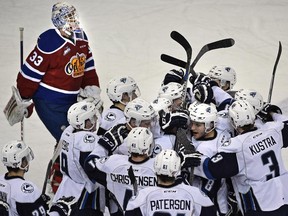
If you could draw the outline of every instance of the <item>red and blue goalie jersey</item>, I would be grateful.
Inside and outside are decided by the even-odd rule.
[[[83,37],[74,36],[74,41],[64,38],[57,29],[49,29],[39,36],[37,44],[28,56],[17,77],[17,87],[23,99],[24,98],[36,98],[53,101],[56,103],[76,101],[77,95],[79,93],[79,89],[89,85],[95,85],[99,87],[99,83],[98,76],[96,72],[94,60],[88,42],[87,36],[83,32]]]

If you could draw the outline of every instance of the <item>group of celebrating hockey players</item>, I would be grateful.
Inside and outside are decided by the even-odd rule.
[[[188,80],[190,88],[184,89],[184,71],[173,69],[166,74],[159,88],[158,96],[151,103],[141,98],[140,90],[135,80],[128,76],[120,76],[110,80],[105,90],[112,104],[108,109],[103,109],[98,78],[86,35],[80,27],[76,9],[68,3],[63,2],[54,4],[52,10],[52,21],[55,27],[41,34],[35,47],[27,58],[17,77],[17,88],[14,88],[13,97],[17,106],[10,108],[6,115],[11,126],[30,116],[34,107],[39,117],[56,141],[55,149],[60,148],[59,155],[52,167],[50,175],[53,198],[40,191],[35,184],[23,178],[34,156],[32,149],[23,141],[15,140],[6,144],[2,150],[1,159],[8,172],[0,176],[0,215],[86,215],[104,215],[106,210],[113,216],[155,215],[236,216],[288,216],[288,191],[284,184],[288,182],[288,175],[281,154],[281,149],[288,146],[288,117],[284,116],[278,106],[263,102],[262,94],[250,89],[231,91],[236,82],[236,74],[232,67],[224,66],[214,66],[207,74],[199,73]]]

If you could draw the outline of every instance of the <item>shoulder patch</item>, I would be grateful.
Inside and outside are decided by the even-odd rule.
[[[112,112],[108,112],[104,118],[106,121],[114,121],[116,118],[116,114]]]
[[[158,144],[155,144],[155,146],[153,150],[154,154],[159,154],[161,152],[162,148],[162,146]]]
[[[220,146],[226,147],[230,145],[231,144],[231,140],[229,140],[225,142]]]
[[[84,143],[91,143],[95,142],[95,138],[96,140],[95,136],[94,136],[90,134],[86,134],[83,139]]]
[[[41,51],[46,52],[53,52],[63,45],[65,42],[65,41],[56,31],[56,29],[49,29],[41,34],[38,39],[37,44],[38,47]]]
[[[25,182],[27,183],[23,183],[21,187],[21,191],[24,193],[30,193],[34,192],[34,188],[32,184]]]

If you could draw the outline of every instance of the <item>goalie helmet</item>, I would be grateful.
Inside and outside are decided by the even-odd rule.
[[[62,30],[69,35],[71,35],[72,32],[80,29],[79,24],[80,24],[78,15],[75,7],[72,5],[66,2],[59,2],[55,4],[54,4],[52,8],[52,15],[51,19],[53,24],[57,29],[61,29]]]
[[[157,113],[161,110],[162,110],[166,113],[171,112],[172,110],[172,101],[170,99],[162,97],[160,97],[156,99],[151,102],[151,104],[154,109]]]
[[[146,120],[151,121],[155,120],[156,115],[155,111],[151,105],[146,101],[140,98],[136,98],[128,103],[125,108],[124,110],[124,114],[127,122],[130,122],[131,119],[135,119],[136,121],[136,126],[140,126],[141,122],[142,121]]]
[[[84,130],[89,131],[95,127],[97,120],[97,116],[99,116],[99,114],[94,104],[94,103],[83,100],[74,104],[69,108],[67,116],[68,121],[70,125],[74,128],[79,130],[80,129]],[[88,128],[86,128],[86,121],[89,119],[92,125],[92,126]]]
[[[106,90],[106,92],[110,100],[114,102],[119,102],[125,105],[128,103],[122,103],[122,97],[124,93],[127,93],[131,101],[137,97],[139,97],[141,94],[137,84],[134,79],[128,76],[124,76],[119,78],[114,78],[109,81]]]
[[[155,159],[154,162],[154,169],[156,174],[159,175],[165,175],[171,177],[176,177],[180,171],[181,165],[181,160],[176,151],[169,149],[165,149],[167,150],[163,150],[158,154],[157,154]]]
[[[153,148],[154,144],[153,136],[152,132],[148,129],[144,127],[135,127],[137,128],[133,128],[129,133],[127,137],[127,144],[129,153],[137,153],[141,155],[146,155],[150,156],[152,153]]]
[[[253,107],[255,111],[255,115],[256,114],[263,108],[264,103],[262,95],[256,91],[251,89],[240,89],[240,90],[236,92],[234,98],[237,100],[247,100]]]
[[[226,82],[229,82],[229,89],[226,90],[231,90],[236,83],[236,73],[234,69],[230,67],[220,65],[222,66],[216,66],[212,67],[212,69],[208,72],[208,76],[213,79],[217,79],[220,80],[220,87],[222,87],[226,85]]]
[[[217,110],[214,104],[212,103],[208,104],[202,103],[195,101],[190,105],[188,109],[191,122],[192,121],[193,121],[206,124],[205,125],[205,131],[206,133],[214,129],[216,125],[217,121]]]
[[[167,84],[162,86],[161,87],[158,93],[158,97],[160,98],[161,97],[170,99],[172,101],[179,98],[182,98],[183,88],[184,87],[180,84],[175,82],[171,82]]]
[[[242,127],[246,125],[254,124],[255,118],[255,114],[254,110],[252,106],[248,101],[244,100],[236,100],[230,106],[228,111],[229,117],[234,128]]]
[[[2,158],[1,158],[4,165],[4,166],[14,168],[19,168],[19,169],[27,171],[28,170],[29,162],[33,160],[34,159],[34,155],[32,149],[26,145],[23,141],[15,140],[9,142],[3,147],[2,152]],[[25,167],[22,167],[22,163],[24,159],[26,159],[28,163],[27,164]]]

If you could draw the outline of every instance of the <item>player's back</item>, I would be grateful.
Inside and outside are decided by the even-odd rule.
[[[128,175],[128,170],[132,164],[133,170],[135,175],[139,190],[149,186],[156,186],[156,176],[154,172],[153,165],[155,159],[151,158],[142,163],[134,163],[130,161],[128,155],[117,155],[117,154],[105,159],[100,159],[99,163],[97,163],[97,168],[102,171],[107,173],[106,179],[107,183],[107,189],[113,193],[118,201],[122,208],[125,209],[129,199],[133,196],[133,187],[131,183],[130,179]]]
[[[213,206],[212,202],[207,196],[203,195],[198,188],[186,185],[182,183],[181,184],[164,187],[151,187],[141,190],[137,196],[129,201],[127,208],[127,215],[133,215],[133,209],[137,211],[141,211],[142,215],[148,216],[153,215],[163,215],[176,216],[181,215],[186,216],[191,215],[195,216],[200,215],[202,207],[208,207]]]

